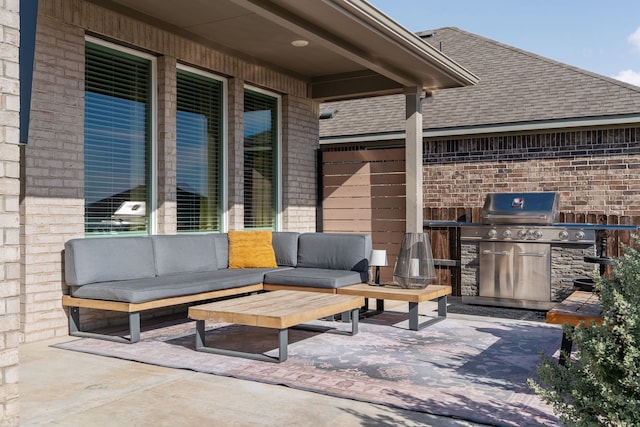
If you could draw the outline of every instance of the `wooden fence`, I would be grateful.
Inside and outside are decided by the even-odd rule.
[[[405,158],[404,149],[382,149],[380,150],[332,151],[322,153],[322,231],[327,232],[359,232],[371,234],[374,249],[387,249],[389,266],[381,268],[381,281],[388,281],[392,279],[393,269],[406,227],[405,176]]]

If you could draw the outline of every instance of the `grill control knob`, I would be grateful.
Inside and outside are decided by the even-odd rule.
[[[524,229],[520,229],[517,234],[519,238],[524,239],[527,235],[527,231]]]
[[[585,233],[583,231],[579,231],[575,233],[575,238],[578,240],[583,240],[585,237]]]
[[[559,232],[559,238],[562,240],[567,240],[569,236],[569,233],[565,230]]]
[[[511,230],[508,229],[503,231],[502,236],[505,238],[510,238],[512,234]]]
[[[533,236],[535,239],[539,239],[542,238],[543,234],[542,231],[538,230],[536,230],[533,232]]]
[[[495,238],[497,235],[498,234],[496,229],[492,229],[488,231],[487,234],[489,238]]]

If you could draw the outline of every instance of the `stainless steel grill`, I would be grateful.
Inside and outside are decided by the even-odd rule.
[[[587,224],[564,224],[556,222],[559,215],[559,198],[557,193],[549,192],[535,193],[491,193],[487,195],[481,214],[482,223],[460,227],[461,241],[477,241],[479,246],[479,273],[478,296],[463,297],[463,302],[540,309],[548,309],[551,305],[551,245],[595,245],[596,230]]]
[[[531,242],[560,244],[564,243],[577,244],[595,244],[595,228],[589,224],[575,224],[557,223],[559,212],[559,197],[557,193],[551,192],[535,192],[531,193],[491,193],[487,195],[481,213],[482,223],[461,227],[461,239],[468,240],[518,242]]]

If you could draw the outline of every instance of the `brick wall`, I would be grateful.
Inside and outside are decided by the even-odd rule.
[[[425,220],[459,220],[464,211],[465,221],[480,222],[480,208],[488,192],[551,191],[560,193],[560,222],[633,225],[640,226],[640,127],[615,127],[523,134],[498,135],[477,138],[433,139],[425,143],[423,154]],[[559,299],[570,285],[565,278],[585,276],[594,266],[573,262],[564,263],[580,270],[563,273],[559,261],[553,277],[553,295]],[[607,240],[606,254],[611,257],[620,256],[622,244],[631,244],[631,233],[627,231],[602,231]],[[437,251],[437,257],[446,258],[448,254]],[[470,279],[460,276],[459,282],[463,284]]]
[[[424,146],[424,207],[481,207],[487,192],[528,191],[552,191],[560,193],[560,210],[567,213],[597,213],[622,216],[636,216],[640,214],[640,127],[627,128],[598,129],[521,135],[509,135],[478,138],[444,139],[429,140]]]
[[[50,17],[40,15],[38,21],[33,80],[33,89],[29,143],[24,147],[23,174],[23,196],[21,204],[22,263],[22,327],[26,342],[68,334],[67,320],[61,305],[61,296],[64,286],[62,282],[62,252],[65,241],[73,237],[81,236],[84,232],[83,171],[83,135],[84,105],[82,101],[84,88],[84,32],[80,28],[62,23]]]
[[[315,231],[316,218],[317,188],[316,151],[318,147],[318,141],[311,147],[306,142],[308,135],[318,135],[318,123],[319,106],[310,100],[292,96],[283,97],[283,121],[284,125],[281,151],[282,155],[282,162],[283,216],[282,220],[283,229],[292,231],[305,232]]]
[[[19,419],[19,389],[18,367],[19,361],[18,348],[20,340],[19,328],[20,322],[20,286],[19,205],[20,174],[19,123],[19,23],[19,0],[0,0],[0,52],[0,139],[0,245],[1,249],[0,266],[0,426],[17,426]]]
[[[244,189],[242,180],[244,167],[243,144],[244,144],[243,133],[244,89],[244,83],[241,79],[235,78],[228,81],[228,109],[229,113],[228,128],[228,151],[227,155],[228,159],[228,169],[227,178],[229,183],[228,188],[228,228],[232,230],[242,229],[244,222]]]
[[[244,84],[254,85],[283,94],[283,120],[284,132],[283,169],[289,174],[284,177],[284,226],[297,230],[313,230],[315,226],[315,186],[311,182],[315,172],[315,150],[318,144],[317,105],[306,98],[307,88],[306,82],[236,58],[82,0],[40,0],[37,33],[30,141],[24,149],[22,213],[22,326],[25,342],[67,334],[68,324],[65,312],[61,305],[61,296],[66,290],[63,279],[62,251],[66,240],[84,236],[83,124],[84,120],[84,38],[87,31],[127,45],[157,54],[158,102],[158,156],[157,160],[158,178],[158,233],[171,235],[176,230],[175,195],[175,65],[179,62],[228,77],[228,189],[229,229],[242,229],[242,121],[243,113],[242,94]],[[83,323],[88,327],[125,322],[127,317],[107,315],[103,312],[83,311]]]
[[[176,191],[177,179],[176,136],[177,132],[176,127],[175,112],[177,107],[176,58],[165,56],[157,58],[158,104],[158,142],[157,165],[158,187],[158,200],[162,202],[157,205],[157,234],[175,234],[177,230],[177,196]]]

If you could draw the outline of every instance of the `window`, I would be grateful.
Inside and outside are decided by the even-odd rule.
[[[278,199],[278,162],[279,122],[279,98],[257,90],[245,89],[244,98],[244,228],[277,229]]]
[[[85,176],[85,232],[89,234],[112,233],[149,233],[150,192],[150,151],[152,136],[152,97],[152,62],[150,58],[136,55],[98,43],[87,41],[86,46],[85,81],[84,156]]]
[[[212,231],[222,231],[222,204],[223,160],[222,151],[224,145],[223,82],[180,68],[177,72],[177,111],[176,115],[177,129],[177,232]]]

